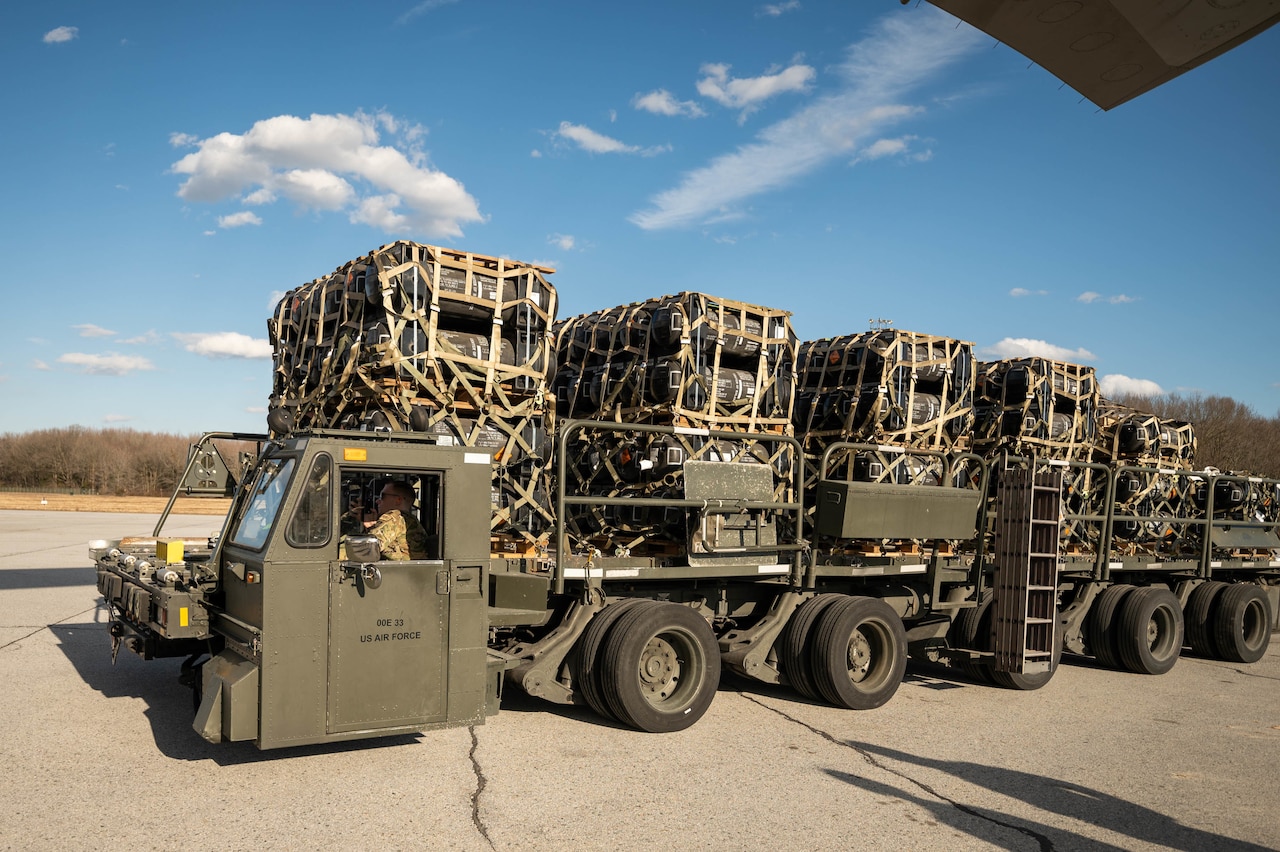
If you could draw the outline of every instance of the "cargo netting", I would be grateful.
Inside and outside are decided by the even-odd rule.
[[[687,291],[573,317],[556,324],[556,367],[552,384],[558,418],[675,427],[674,434],[622,433],[609,429],[582,431],[568,449],[566,493],[600,497],[683,498],[685,461],[722,461],[770,466],[775,480],[775,500],[788,500],[793,459],[787,445],[749,437],[754,434],[791,435],[796,338],[787,312]],[[658,556],[683,547],[688,535],[688,511],[637,505],[581,508],[565,520],[575,548],[592,547],[605,552]],[[699,433],[700,429],[742,433],[742,439],[712,439]]]
[[[402,241],[384,246],[284,295],[268,325],[275,360],[270,422],[274,431],[314,428],[409,430],[438,434],[440,440],[488,450],[493,456],[493,530],[497,550],[520,551],[545,546],[551,523],[551,444],[555,415],[546,380],[557,294],[545,276],[554,270],[499,258]]]

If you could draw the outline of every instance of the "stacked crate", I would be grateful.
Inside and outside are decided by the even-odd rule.
[[[1117,514],[1151,519],[1118,518],[1113,525],[1113,551],[1122,554],[1135,554],[1176,556],[1175,551],[1186,548],[1177,541],[1191,542],[1186,534],[1195,532],[1187,522],[1203,515],[1203,507],[1198,507],[1192,495],[1200,478],[1188,476],[1194,454],[1195,440],[1191,424],[1179,421],[1164,421],[1154,415],[1102,398],[1097,409],[1097,429],[1093,459],[1116,469],[1114,500]]]
[[[1089,461],[1092,455],[1096,430],[1096,413],[1099,396],[1093,368],[1041,358],[1025,358],[979,363],[975,407],[974,448],[980,453],[992,457],[1005,452],[1045,459]]]
[[[568,446],[566,493],[602,497],[682,498],[684,461],[728,461],[772,466],[778,500],[786,499],[792,461],[785,446],[749,438],[751,434],[790,435],[796,340],[787,312],[686,291],[578,316],[556,324],[556,368],[552,384],[559,418],[676,427],[676,434],[622,433],[603,428],[583,431]],[[678,549],[686,539],[686,513],[637,505],[578,510],[566,521],[576,545],[587,544],[604,550],[642,555]],[[712,440],[697,430],[742,432],[742,440]]]
[[[1093,462],[1097,433],[1098,388],[1094,368],[1037,357],[978,363],[973,449],[995,464],[1004,454],[1034,458],[1039,465],[1051,461]],[[1071,519],[1072,515],[1100,514],[1105,500],[1107,477],[1099,471],[1082,467],[1063,468],[1063,512],[1062,537],[1065,548],[1088,551],[1101,539],[1101,526],[1096,522]]]
[[[555,319],[556,292],[544,276],[554,270],[493,257],[401,241],[382,247],[292,291],[281,300],[269,325],[275,369],[269,421],[275,431],[306,428],[413,430],[438,434],[439,440],[491,450],[494,458],[493,496],[495,545],[506,552],[543,546],[553,517],[550,505],[551,441],[555,414],[547,389],[546,373],[551,355],[551,329]]]
[[[842,442],[874,444],[895,448],[953,451],[967,449],[973,418],[974,364],[971,342],[893,329],[883,329],[801,343],[797,372],[798,384],[795,426],[804,445],[807,467],[806,492],[816,487],[817,467],[827,447]],[[827,477],[902,484],[935,484],[938,469],[918,456],[885,450],[843,451],[834,452]]]
[[[972,425],[975,366],[971,342],[891,328],[882,329],[806,342],[800,345],[797,373],[798,384],[795,427],[804,449],[806,503],[811,531],[823,456],[832,445],[850,443],[869,445],[861,450],[844,447],[833,450],[825,470],[826,479],[913,485],[938,485],[943,480],[944,460],[937,455],[917,454],[910,451],[949,453],[968,450]],[[919,542],[850,542],[841,547],[855,551],[915,548]],[[963,478],[965,469],[955,471]]]

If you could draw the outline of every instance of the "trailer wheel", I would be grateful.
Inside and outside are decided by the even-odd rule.
[[[1271,617],[1269,600],[1259,586],[1251,583],[1231,584],[1221,592],[1217,599],[1212,618],[1215,645],[1219,656],[1225,660],[1242,663],[1252,663],[1261,658],[1268,648],[1270,637]]]
[[[1166,588],[1153,586],[1134,590],[1124,597],[1113,634],[1121,660],[1126,668],[1135,673],[1156,675],[1168,672],[1176,663],[1182,648],[1184,636],[1184,620],[1181,606],[1176,596]]]
[[[621,616],[607,636],[602,651],[601,681],[604,695],[614,715],[621,721],[648,732],[668,732],[686,729],[702,718],[714,698],[718,687],[721,664],[718,644],[708,622],[691,608],[671,603],[656,603],[650,606],[632,608]]]
[[[968,661],[962,664],[963,670],[976,680],[1008,689],[1027,691],[1039,689],[1051,680],[1060,662],[1063,645],[1058,641],[1053,650],[1050,671],[1027,674],[997,671],[986,662]],[[962,611],[957,620],[957,638],[962,642],[960,646],[982,651],[991,651],[993,643],[991,624],[993,614],[992,608],[994,597],[990,590],[985,590],[981,599],[976,607]]]
[[[889,605],[880,599],[867,597],[850,597],[826,607],[815,624],[812,652],[813,678],[823,697],[833,704],[851,709],[866,710],[881,706],[894,695],[905,674],[907,655],[906,633],[900,617]]]
[[[818,595],[804,602],[793,614],[781,638],[780,656],[781,670],[791,685],[802,695],[813,700],[823,700],[815,683],[811,659],[813,628],[818,618],[825,609],[836,602],[845,599],[843,595],[827,593]]]
[[[1090,651],[1100,664],[1113,668],[1121,668],[1114,627],[1116,613],[1124,597],[1136,588],[1130,585],[1116,584],[1107,588],[1095,599],[1086,624],[1086,636]]]
[[[601,677],[601,648],[610,629],[621,615],[638,605],[653,605],[657,602],[641,598],[629,598],[608,605],[594,615],[579,640],[570,659],[570,669],[573,680],[574,689],[579,691],[586,702],[597,714],[609,719],[616,719],[611,710],[602,690]]]
[[[1218,581],[1208,581],[1197,586],[1191,591],[1184,609],[1184,629],[1186,644],[1190,646],[1193,652],[1203,657],[1216,658],[1218,654],[1214,640],[1213,617],[1213,608],[1218,596],[1229,584]]]
[[[990,589],[985,589],[978,603],[974,607],[961,610],[952,629],[956,648],[984,651],[990,650],[990,609],[993,598]],[[994,672],[986,663],[969,660],[959,663],[960,670],[973,680],[990,685],[995,685]]]

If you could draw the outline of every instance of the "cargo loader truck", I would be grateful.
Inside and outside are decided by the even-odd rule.
[[[152,536],[90,544],[116,645],[146,658],[184,657],[182,675],[195,694],[195,730],[210,741],[251,741],[263,749],[479,724],[498,709],[505,684],[555,703],[585,704],[606,717],[648,732],[677,731],[697,722],[714,698],[722,669],[765,683],[788,683],[808,697],[853,709],[874,709],[891,699],[903,677],[909,646],[935,658],[988,666],[1001,678],[1046,678],[1055,663],[1056,618],[1052,590],[1057,554],[1033,550],[1057,539],[1056,483],[1007,476],[999,497],[1001,600],[1021,602],[1000,615],[993,648],[977,651],[946,647],[954,617],[975,607],[988,564],[980,553],[965,559],[934,552],[820,564],[798,532],[803,504],[777,502],[767,466],[689,461],[680,498],[631,501],[631,507],[686,517],[689,544],[682,557],[582,555],[551,547],[546,555],[508,558],[491,554],[491,455],[414,432],[315,431],[276,437],[211,432],[192,456],[192,465],[220,441],[256,442],[258,458],[235,488],[233,504],[218,533],[207,539],[165,538],[166,511]],[[973,537],[982,522],[984,481],[968,487],[853,483],[831,480],[819,491],[818,525],[824,533],[945,540]],[[347,508],[389,478],[411,483],[430,546],[429,559],[380,560],[375,539],[342,533]],[[600,429],[666,434],[662,426],[569,422],[558,433],[558,462],[563,469],[567,443],[581,432]],[[610,501],[559,492],[555,495],[562,518],[573,506]]]

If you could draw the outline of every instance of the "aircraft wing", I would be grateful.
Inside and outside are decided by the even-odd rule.
[[[1046,69],[1105,111],[1121,104],[1240,45],[1280,20],[1280,0],[930,0],[931,3],[1004,43]]]

